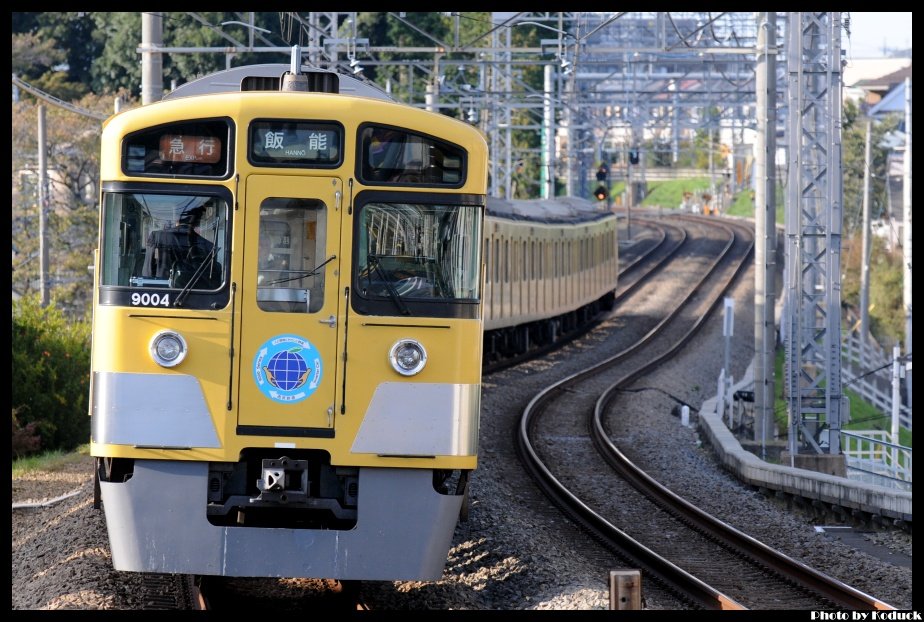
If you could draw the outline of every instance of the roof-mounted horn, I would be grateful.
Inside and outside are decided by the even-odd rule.
[[[308,80],[307,76],[301,73],[301,50],[299,45],[293,45],[291,53],[291,59],[290,70],[283,75],[280,87],[280,91],[289,92],[295,91],[304,92],[309,92]]]

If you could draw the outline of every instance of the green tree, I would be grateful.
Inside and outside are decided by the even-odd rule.
[[[97,238],[99,177],[100,123],[98,119],[84,116],[46,103],[47,224],[46,234],[49,248],[49,279],[52,291],[61,301],[61,310],[71,316],[81,317],[89,315],[92,291],[92,277],[89,271]],[[38,188],[37,153],[37,102],[30,96],[12,105],[12,251],[12,288],[21,295],[35,294],[40,288]],[[108,113],[113,105],[111,97],[88,95],[76,102],[80,107]]]
[[[855,103],[848,99],[843,110],[842,151],[844,223],[847,231],[858,231],[862,225],[863,181],[866,167],[865,158],[865,145],[867,126],[867,117],[861,116]],[[887,207],[886,185],[885,180],[888,152],[882,145],[885,135],[897,128],[900,121],[899,115],[889,115],[883,119],[873,121],[871,140],[871,164],[870,203],[871,219],[881,218]]]
[[[45,13],[13,13],[14,55],[14,71],[36,86],[62,99],[69,100],[90,93],[113,93],[125,87],[135,96],[140,96],[141,70],[141,55],[137,50],[141,43],[141,12],[45,12]],[[220,33],[225,33],[243,43],[250,41],[247,26],[236,25],[220,26],[223,21],[247,21],[245,14],[232,12],[163,12],[163,45],[174,47],[226,47],[234,44]],[[182,84],[199,76],[225,68],[227,58],[222,51],[211,53],[183,54],[179,53],[162,55],[164,87],[168,88],[172,81]],[[233,57],[234,64],[282,62],[288,58],[285,53],[271,59],[265,54],[241,54]],[[279,31],[279,14],[275,12],[255,13],[255,26],[269,30]],[[270,38],[272,45],[287,45],[279,34],[264,35]],[[62,74],[52,81],[54,73]]]
[[[141,96],[141,55],[137,50],[141,43],[142,16],[140,12],[95,13],[96,34],[106,41],[91,69],[92,83],[101,89],[112,89],[118,86],[129,87],[133,95]],[[226,47],[232,44],[217,32],[207,27],[186,13],[165,13],[161,13],[163,28],[163,45],[170,47]],[[162,55],[163,88],[167,89],[174,80],[179,85],[203,75],[224,69],[227,62],[223,53],[199,53],[195,54],[171,53]],[[218,28],[222,21],[237,20],[235,15],[216,12],[196,13],[201,19]]]
[[[868,118],[862,115],[854,101],[846,101],[843,111],[842,151],[844,230],[844,274],[842,280],[842,300],[845,305],[856,309],[859,305],[862,234],[863,182],[866,169],[865,146]],[[904,339],[904,315],[902,309],[902,261],[900,249],[889,249],[883,239],[873,237],[870,253],[870,328],[874,337],[885,343]],[[898,115],[891,115],[875,120],[871,124],[870,203],[871,219],[883,218],[888,205],[886,179],[888,151],[883,145],[885,136],[897,128],[901,120]]]
[[[181,47],[207,47],[222,48],[234,44],[226,35],[243,44],[248,44],[250,35],[248,27],[237,24],[222,26],[222,22],[234,21],[248,23],[249,17],[241,13],[229,12],[195,12],[196,18],[188,13],[171,12],[163,14],[163,33],[165,45]],[[174,80],[179,85],[204,75],[225,69],[227,65],[236,66],[263,63],[288,63],[291,57],[287,51],[278,54],[236,53],[229,57],[220,52],[203,53],[177,53],[164,56],[164,85],[166,89]],[[279,34],[278,12],[255,13],[254,22],[256,27],[272,31],[268,34],[258,33],[270,43],[263,43],[255,39],[255,46],[264,45],[288,46]],[[213,28],[205,26],[203,22],[210,24]]]
[[[83,96],[90,91],[89,67],[99,50],[93,36],[93,21],[89,14],[84,12],[53,12],[49,13],[13,13],[13,70],[31,84],[64,100],[68,100]]]
[[[96,35],[95,14],[88,12],[46,12],[40,14],[38,21],[40,25],[39,32],[43,38],[55,40],[65,53],[65,62],[66,82],[83,85],[85,88],[90,86],[90,71],[94,60],[105,42]]]
[[[407,12],[402,19],[396,19],[383,12],[363,12],[357,16],[357,33],[360,38],[368,38],[372,41],[387,41],[395,47],[440,47],[439,41],[446,41],[451,32],[451,21],[444,14],[436,12]],[[441,55],[433,53],[434,64],[382,65],[365,70],[364,74],[370,80],[380,85],[390,84],[393,97],[400,101],[408,102],[421,99],[428,83],[439,77],[433,73]],[[378,55],[382,61],[391,61],[419,59],[423,55],[418,53],[384,52]],[[341,36],[347,36],[348,24],[341,26]]]
[[[905,321],[902,300],[903,277],[901,249],[884,250],[876,254],[871,266],[870,300],[872,309],[870,313],[872,333],[882,342],[905,341]],[[884,244],[880,238],[879,243]]]
[[[31,80],[38,77],[47,69],[63,61],[64,57],[64,51],[56,47],[57,43],[54,39],[42,39],[37,34],[27,33],[13,33],[12,38],[12,72],[27,80]],[[43,68],[43,72],[36,72],[38,68]]]
[[[873,336],[881,343],[887,345],[895,341],[904,340],[904,313],[902,305],[902,292],[903,282],[901,249],[890,249],[883,238],[873,236],[871,245],[870,274],[870,329]],[[848,238],[844,243],[843,258],[842,297],[843,304],[856,309],[859,305],[861,254],[861,236],[857,233]]]
[[[90,81],[96,90],[112,89],[115,85],[131,89],[133,95],[140,96],[141,71],[140,54],[136,51],[141,42],[141,15],[137,12],[114,12],[110,13],[96,13],[92,15],[96,26],[93,36],[104,41],[90,68]]]

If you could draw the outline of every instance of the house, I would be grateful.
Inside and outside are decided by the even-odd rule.
[[[886,78],[907,68],[909,72],[913,60],[909,57],[852,59],[848,60],[842,71],[843,98],[863,102],[868,105],[875,105],[888,90],[903,78]]]

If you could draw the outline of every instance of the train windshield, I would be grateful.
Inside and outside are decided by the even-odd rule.
[[[411,203],[373,203],[363,205],[359,218],[357,263],[354,282],[358,295],[367,299],[389,299],[401,314],[428,315],[426,308],[407,304],[417,302],[439,302],[478,301],[480,297],[480,264],[479,241],[481,237],[482,207],[476,206],[416,204]]]
[[[221,288],[225,277],[227,261],[225,240],[227,228],[228,203],[220,197],[205,195],[128,192],[107,192],[103,199],[100,285],[136,288],[172,288],[189,291],[196,290],[214,291]]]

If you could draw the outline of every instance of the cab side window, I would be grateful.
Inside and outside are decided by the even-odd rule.
[[[394,127],[366,124],[359,129],[359,147],[361,155],[357,167],[357,176],[362,183],[369,185],[386,185],[460,187],[465,182],[465,151],[460,147],[425,135]]]

